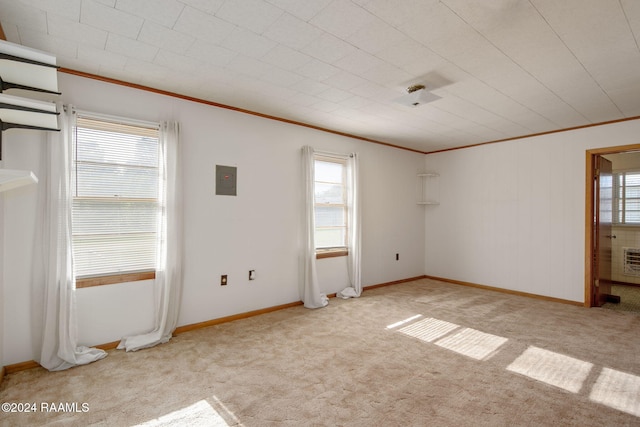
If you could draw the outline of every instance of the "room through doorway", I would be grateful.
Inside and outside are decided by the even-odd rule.
[[[613,147],[587,151],[586,228],[586,244],[585,305],[640,314],[640,144],[631,146]]]

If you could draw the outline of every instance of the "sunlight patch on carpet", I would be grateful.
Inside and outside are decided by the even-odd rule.
[[[417,322],[416,322],[398,330],[399,332],[409,336],[414,337],[426,342],[431,342],[447,334],[457,328],[459,328],[459,325],[444,321],[432,318],[426,318]]]
[[[612,369],[604,367],[593,387],[589,398],[594,401],[624,412],[640,417],[640,377]]]
[[[495,354],[502,345],[509,340],[506,338],[486,333],[470,328],[465,328],[457,333],[440,340],[434,343],[439,346],[469,357],[478,360],[486,360]]]
[[[507,368],[507,370],[527,376],[534,379],[548,384],[574,393],[578,393],[594,364],[551,351],[531,346],[526,350],[513,362]]]
[[[422,317],[421,313],[408,318],[394,323],[387,326],[386,328],[388,329],[392,329],[405,324]]]
[[[175,411],[163,416],[146,422],[134,427],[148,427],[171,426],[180,425],[197,426],[228,427],[229,425],[221,415],[205,400],[201,400],[192,405],[186,407]]]

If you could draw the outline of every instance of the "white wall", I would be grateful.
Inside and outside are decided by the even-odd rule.
[[[4,197],[4,207],[3,236],[3,289],[2,302],[4,314],[3,335],[3,364],[9,364],[34,359],[31,354],[32,338],[32,319],[30,315],[31,297],[31,280],[32,266],[39,261],[33,255],[33,246],[36,230],[36,212],[38,185],[27,185],[3,193]],[[43,133],[29,132],[22,133],[16,130],[8,130],[3,133],[3,167],[9,169],[32,170],[39,177],[40,149],[43,145],[45,138]],[[15,351],[31,356],[16,360]]]
[[[184,180],[184,278],[185,282],[179,326],[299,300],[298,283],[298,252],[301,209],[300,148],[304,145],[337,152],[357,151],[360,155],[363,205],[363,285],[369,285],[418,276],[424,274],[424,210],[415,204],[415,174],[423,169],[423,155],[231,111],[60,73],[61,100],[84,110],[154,121],[173,119],[180,121],[182,129]],[[30,266],[33,261],[34,210],[38,186],[31,186],[5,200],[5,290],[4,365],[33,359],[30,322]],[[80,343],[91,345],[115,341],[126,335],[144,331],[152,325],[152,287],[149,281],[80,289],[77,293]],[[5,133],[6,166],[39,171],[39,151],[43,144],[41,133],[10,131]],[[347,283],[345,258],[318,260],[320,284],[324,292],[331,293],[342,289]],[[238,197],[215,196],[215,164],[238,166]],[[229,285],[219,286],[220,274],[228,274]],[[249,282],[247,276],[250,269],[256,270],[257,280]],[[395,261],[395,253],[400,253],[400,261]]]
[[[425,274],[580,302],[584,302],[585,188],[585,153],[588,149],[611,146],[637,144],[640,133],[640,120],[619,123],[428,155],[425,159],[426,169],[440,173],[440,205],[426,207],[426,245]]]

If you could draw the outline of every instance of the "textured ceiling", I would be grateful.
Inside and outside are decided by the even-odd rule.
[[[53,53],[62,67],[147,86],[427,152],[620,119],[640,116],[640,0],[91,0],[0,0],[0,21],[8,41]],[[442,99],[412,109],[393,102],[406,93],[407,86],[422,83]]]

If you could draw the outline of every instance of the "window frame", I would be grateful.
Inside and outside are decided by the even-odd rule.
[[[626,215],[627,200],[629,200],[626,194],[627,183],[626,185],[627,174],[635,174],[640,175],[640,169],[625,169],[623,170],[617,170],[613,172],[613,190],[612,223],[614,226],[629,227],[640,227],[640,220],[636,222],[627,222]],[[640,203],[640,197],[629,198]],[[640,185],[634,185],[634,187],[640,187]],[[622,184],[620,181],[622,178]]]
[[[315,172],[318,161],[323,162],[340,164],[342,169],[342,179],[340,184],[342,185],[343,203],[339,204],[318,204],[315,200],[315,191],[314,194],[314,216],[315,214],[315,209],[318,205],[327,206],[342,206],[344,211],[344,237],[345,245],[326,247],[315,247],[316,259],[322,259],[327,258],[347,256],[348,252],[349,223],[348,218],[348,204],[347,169],[347,156],[338,155],[320,152],[315,152],[313,158]],[[314,189],[317,182],[323,182],[318,181],[314,172]],[[319,228],[316,224],[314,232]]]
[[[75,277],[76,288],[83,288],[129,282],[134,282],[155,279],[156,273],[155,259],[152,268],[147,269],[90,274]],[[97,113],[75,110],[76,119],[83,118],[91,121],[110,123],[103,129],[93,129],[108,131],[110,126],[117,126],[139,128],[141,132],[152,130],[156,132],[158,155],[160,151],[160,123],[150,122],[121,117],[111,116]],[[161,187],[160,182],[160,157],[158,157],[157,172],[156,176],[158,193],[154,199],[144,198],[146,202],[153,201],[157,212],[161,209],[162,198],[160,196]],[[78,145],[77,136],[78,125],[76,124],[73,129],[74,135],[72,166],[71,172],[74,176],[74,182],[77,186],[77,159],[76,154]],[[90,196],[78,196],[75,187],[72,193],[72,203],[77,199],[87,199],[111,201],[116,200],[126,202],[129,198]],[[72,240],[75,236],[74,229],[74,223],[72,218]],[[158,220],[156,224],[154,235],[158,234]]]

